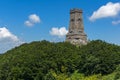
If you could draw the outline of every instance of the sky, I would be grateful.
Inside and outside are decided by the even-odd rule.
[[[120,45],[120,1],[118,0],[0,0],[0,53],[3,53],[10,49],[20,45],[24,43],[28,43],[34,41],[38,41],[45,40],[57,42],[66,40],[65,39],[65,35],[66,35],[68,31],[70,14],[70,9],[76,8],[84,10],[83,11],[83,19],[85,32],[87,35],[88,40],[96,40],[98,39],[103,40],[107,42],[115,44]]]

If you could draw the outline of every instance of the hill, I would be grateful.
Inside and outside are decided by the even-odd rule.
[[[120,72],[120,46],[114,45],[115,44],[110,44],[100,40],[96,40],[90,42],[86,45],[79,47],[66,42],[52,43],[47,41],[43,41],[33,42],[28,44],[26,43],[7,52],[1,55],[0,56],[0,80],[63,80],[67,79],[77,80],[79,79],[74,79],[81,76],[85,78],[86,76],[90,78],[89,76],[96,75],[107,76],[113,75],[116,80],[119,78]],[[75,76],[77,76],[73,79],[71,79]]]

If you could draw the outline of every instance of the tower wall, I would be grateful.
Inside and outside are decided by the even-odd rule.
[[[68,34],[66,36],[66,41],[76,45],[82,45],[87,44],[87,36],[84,32],[84,28],[83,24],[82,13],[83,13],[81,9],[73,9],[71,10],[70,11],[70,15],[69,28]]]

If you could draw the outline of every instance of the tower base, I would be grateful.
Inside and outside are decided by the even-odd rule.
[[[87,43],[87,37],[86,39],[87,35],[85,33],[81,34],[72,34],[68,33],[66,36],[66,42],[70,42],[72,44],[80,46],[82,45],[86,45]]]

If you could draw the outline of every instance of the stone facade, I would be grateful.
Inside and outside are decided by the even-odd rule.
[[[84,29],[82,15],[82,10],[80,9],[74,9],[70,10],[70,16],[69,29],[68,34],[66,36],[66,41],[76,45],[83,45],[87,44],[87,36],[84,32]]]

